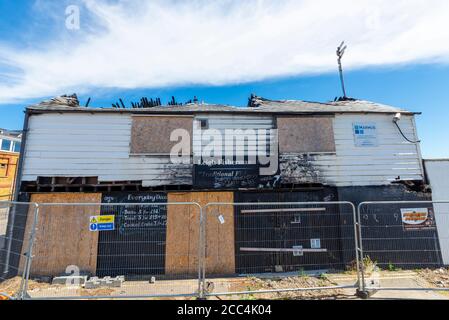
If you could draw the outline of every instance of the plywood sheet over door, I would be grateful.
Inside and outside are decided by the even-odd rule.
[[[89,217],[100,214],[100,205],[78,206],[74,205],[64,206],[56,205],[54,206],[44,206],[40,207],[38,219],[36,239],[33,251],[34,258],[32,262],[31,271],[31,275],[38,276],[54,276],[59,275],[65,272],[67,267],[71,265],[77,266],[81,271],[88,272],[92,274],[96,273],[98,239],[98,232],[89,232]],[[87,194],[81,193],[56,193],[52,194],[33,194],[30,202],[45,203],[101,203],[101,193],[95,193]],[[28,214],[25,234],[28,235],[31,229],[33,213],[31,209]],[[28,246],[27,237],[24,242],[23,254]],[[23,260],[21,264],[23,267]]]
[[[199,213],[198,207],[187,205],[168,205],[167,213],[166,268],[166,274],[195,274],[198,270]],[[234,239],[234,210],[233,206],[216,206],[208,211],[208,216],[206,220],[206,274],[235,274]],[[211,202],[233,203],[233,192],[188,192],[184,193],[168,193],[168,203],[185,202],[196,202],[203,206]],[[218,219],[219,214],[224,218],[225,223],[221,224]]]

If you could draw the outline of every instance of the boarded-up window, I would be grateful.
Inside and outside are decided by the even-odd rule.
[[[192,135],[193,117],[189,116],[139,116],[137,117],[133,117],[131,143],[131,154],[169,154],[174,145],[180,142],[180,140],[174,142],[170,141],[170,137],[173,131],[177,129],[185,129],[189,134],[189,143]]]
[[[2,177],[2,178],[7,176],[8,168],[8,159],[0,159],[0,177]]]
[[[277,125],[279,132],[279,153],[297,153],[320,152],[335,152],[335,146],[332,117],[277,117]]]

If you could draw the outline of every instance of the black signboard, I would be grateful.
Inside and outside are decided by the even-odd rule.
[[[235,164],[229,165],[194,165],[194,179],[193,183],[195,188],[204,189],[224,189],[247,188],[271,188],[276,187],[279,183],[279,175],[267,176],[260,176],[260,166],[256,164],[245,164],[241,165]]]
[[[115,231],[99,232],[99,238],[97,268],[98,276],[137,275],[148,275],[163,274],[165,267],[165,251],[167,212],[166,205],[150,205],[152,204],[167,203],[167,195],[163,193],[143,192],[126,192],[121,193],[109,193],[103,194],[101,215],[115,215]],[[134,204],[123,206],[113,205],[113,203],[128,204]]]

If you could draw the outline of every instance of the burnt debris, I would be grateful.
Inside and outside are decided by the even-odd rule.
[[[154,98],[156,99],[151,98],[149,99],[146,97],[142,97],[139,102],[131,102],[131,108],[135,109],[146,108],[150,108],[162,106],[162,103],[160,98]],[[184,103],[180,102],[179,103],[173,95],[169,101],[168,101],[167,105],[170,106],[179,106],[191,104],[193,103],[196,104],[198,103],[198,98],[195,96],[194,98],[189,100]],[[112,108],[121,109],[126,109],[127,107],[124,103],[122,99],[119,99],[119,101],[115,103],[112,104]]]
[[[357,99],[349,97],[344,96],[342,97],[336,97],[334,98],[334,102],[349,101],[356,101]]]
[[[261,103],[265,101],[269,101],[271,100],[261,97],[257,96],[256,94],[252,93],[248,99],[248,104],[247,106],[251,108],[255,108],[260,107]]]
[[[75,93],[71,95],[63,95],[50,99],[49,101],[45,101],[42,103],[40,104],[52,104],[65,105],[71,107],[79,107],[80,105],[77,95]]]

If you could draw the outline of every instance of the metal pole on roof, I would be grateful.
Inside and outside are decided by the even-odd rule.
[[[343,97],[346,98],[346,92],[344,82],[343,71],[342,67],[341,60],[347,47],[348,46],[344,45],[344,40],[337,49],[338,62],[339,68],[340,79],[343,93]]]

